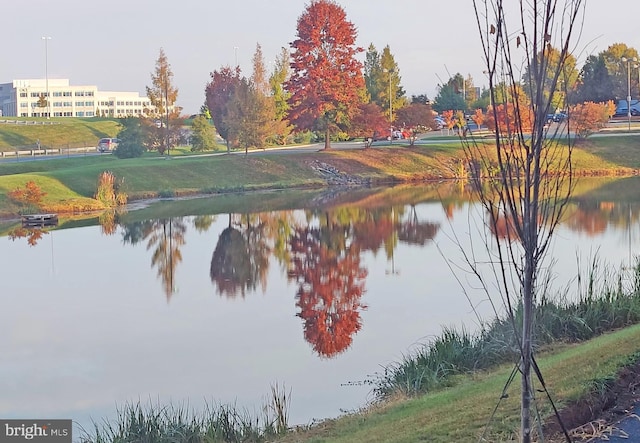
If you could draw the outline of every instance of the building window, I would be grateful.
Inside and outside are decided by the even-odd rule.
[[[94,112],[90,111],[88,111],[87,113],[86,111],[86,116],[89,117],[93,117],[95,115]]]
[[[84,96],[84,91],[75,91],[74,95],[77,97],[82,96]]]
[[[28,117],[28,113],[21,113],[21,115],[19,116],[24,117]]]
[[[28,96],[29,95],[25,92],[21,92],[20,95],[20,97],[24,98]]]
[[[28,103],[24,102],[21,102],[20,104],[20,108],[21,107],[23,108],[28,107]]]
[[[71,91],[64,91],[63,94],[63,96],[67,97],[71,97],[72,95]]]
[[[76,116],[79,117],[83,117],[85,116],[85,112],[81,111],[77,111],[79,112],[76,112]]]
[[[62,102],[53,102],[53,107],[62,107]]]
[[[38,98],[40,95],[40,93],[36,92],[31,92],[31,97],[34,98]]]
[[[63,115],[63,113],[61,112],[55,112],[53,113],[54,117],[62,117]]]
[[[92,97],[94,96],[94,92],[92,91],[87,91],[86,94],[86,96]]]
[[[52,93],[53,97],[60,97],[62,96],[62,92],[60,91],[55,91]]]
[[[85,106],[89,106],[93,107],[94,106],[94,102],[92,101],[87,101],[86,103],[85,101]]]
[[[63,106],[67,107],[71,107],[73,105],[72,102],[63,102]]]

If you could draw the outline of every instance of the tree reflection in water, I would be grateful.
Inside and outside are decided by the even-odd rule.
[[[237,228],[232,225],[232,215],[229,213],[229,223],[219,236],[211,261],[210,276],[217,289],[218,294],[233,297],[239,294],[244,298],[247,290],[255,290],[260,281],[264,290],[266,286],[266,277],[268,273],[268,260],[271,250],[267,244],[264,233],[266,225],[258,216],[243,216]]]
[[[346,350],[352,343],[353,335],[361,329],[360,309],[367,309],[360,300],[364,292],[364,280],[368,271],[360,265],[360,248],[353,242],[349,247],[345,247],[346,231],[344,226],[335,226],[316,228],[299,228],[295,230],[290,242],[292,258],[292,267],[288,274],[290,279],[295,280],[299,285],[296,297],[296,306],[301,309],[297,315],[304,320],[304,337],[319,355],[325,357],[332,357]]]
[[[164,292],[168,302],[176,289],[175,280],[175,271],[177,266],[182,260],[181,248],[185,243],[186,226],[182,217],[165,219],[149,220],[142,222],[137,222],[125,225],[123,229],[123,242],[134,245],[147,239],[147,250],[152,250],[151,266],[158,268],[158,275],[161,279]]]
[[[49,232],[39,227],[26,227],[22,226],[13,229],[8,232],[8,237],[13,241],[22,238],[26,238],[29,246],[36,246],[41,239],[44,234],[48,234]]]

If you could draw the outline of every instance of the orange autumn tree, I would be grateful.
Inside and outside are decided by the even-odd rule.
[[[500,92],[500,96],[495,96],[493,101],[494,105],[488,107],[485,117],[485,122],[489,130],[496,132],[497,127],[503,137],[513,135],[520,130],[529,134],[534,126],[534,117],[531,107],[531,103],[527,95],[518,82],[510,83],[503,82],[500,86],[494,93]]]
[[[473,114],[471,118],[478,127],[479,128],[481,127],[485,120],[485,116],[482,110],[483,109],[476,109]]]
[[[17,188],[9,192],[8,195],[9,199],[25,205],[29,208],[39,209],[42,203],[42,198],[47,194],[33,181],[27,181],[24,188]]]
[[[597,103],[589,102],[578,104],[570,108],[571,123],[578,138],[585,138],[605,127],[609,120],[610,116],[615,113],[615,105],[612,101]]]
[[[447,110],[442,112],[442,117],[445,123],[447,130],[452,130],[456,123],[453,110]]]
[[[522,127],[523,132],[530,132],[533,127],[533,114],[530,110],[529,106],[525,103],[521,103],[519,107],[515,107],[513,103],[508,103],[504,104],[500,104],[495,107],[495,111],[489,106],[485,118],[486,124],[489,130],[495,132],[498,127],[502,135],[515,134],[517,128],[516,124]],[[523,96],[518,99],[523,102],[526,102],[526,98]],[[520,110],[520,116],[516,116],[516,109]]]
[[[362,63],[355,58],[356,54],[364,49],[355,46],[357,32],[355,26],[346,19],[346,13],[338,4],[328,0],[312,0],[298,20],[297,27],[297,37],[290,45],[292,49],[291,60],[292,73],[284,88],[291,94],[289,101],[289,120],[299,130],[325,131],[325,149],[330,149],[330,134],[338,130],[344,130],[358,111],[358,105],[362,102],[361,93],[365,87],[362,71]]]

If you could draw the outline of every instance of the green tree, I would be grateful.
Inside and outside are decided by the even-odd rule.
[[[615,99],[613,81],[607,69],[605,58],[602,52],[598,56],[592,55],[588,57],[581,71],[575,95],[570,97],[570,103],[594,102],[596,103],[603,102]]]
[[[329,0],[312,0],[298,20],[297,29],[297,38],[290,44],[293,50],[291,66],[292,74],[286,85],[286,90],[291,93],[289,119],[299,129],[322,130],[325,134],[325,149],[329,149],[331,133],[348,126],[350,120],[357,111],[364,85],[362,73],[362,65],[354,56],[363,50],[355,46],[357,32],[355,26],[346,19],[346,14],[340,6]]]
[[[626,99],[628,91],[628,81],[627,64],[622,61],[622,57],[633,61],[633,58],[640,59],[637,50],[622,43],[616,43],[611,45],[604,51],[601,54],[604,58],[607,69],[610,76],[613,88],[613,95],[617,100]],[[636,84],[634,76],[631,76],[632,86],[632,92],[635,88],[633,86]]]
[[[525,92],[531,101],[535,100],[534,94],[541,90],[544,95],[543,100],[550,98],[550,112],[554,112],[559,109],[566,109],[567,101],[567,91],[574,89],[579,76],[576,66],[576,58],[571,54],[567,52],[563,52],[549,45],[545,45],[543,50],[537,54],[536,62],[525,68],[522,83]],[[538,69],[538,64],[545,74],[542,78],[533,75],[532,69]],[[542,82],[539,89],[536,81]],[[562,66],[562,70],[557,68]]]
[[[367,102],[370,101],[380,106],[382,101],[381,94],[381,90],[383,81],[382,76],[382,69],[380,63],[380,55],[372,42],[368,48],[365,55],[364,70],[364,76],[365,86],[368,96]]]
[[[447,110],[463,110],[466,108],[466,104],[462,96],[450,81],[449,83],[439,86],[438,93],[434,100],[433,109],[440,113],[441,113]]]
[[[118,146],[113,153],[119,158],[133,158],[140,157],[145,150],[145,144],[148,139],[148,130],[145,126],[144,120],[137,118],[126,118],[119,120],[123,127],[123,128],[118,134],[119,141]]]
[[[274,104],[274,117],[272,141],[277,144],[285,144],[293,129],[287,118],[289,107],[288,101],[290,97],[290,93],[285,90],[284,86],[290,75],[289,62],[289,52],[284,46],[275,61],[274,69],[269,79],[271,94]]]
[[[198,115],[194,120],[192,126],[192,135],[191,137],[192,151],[203,151],[215,149],[216,145],[215,136],[215,131],[206,117],[202,115]]]
[[[380,55],[380,66],[382,71],[380,79],[382,83],[377,86],[380,88],[380,98],[381,102],[377,103],[388,113],[391,121],[393,118],[392,112],[406,106],[407,102],[404,89],[401,85],[401,78],[399,68],[390,50],[390,48],[387,44]]]

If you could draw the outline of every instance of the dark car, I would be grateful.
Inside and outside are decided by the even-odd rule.
[[[119,141],[119,139],[115,138],[103,138],[101,139],[100,139],[97,146],[97,150],[100,152],[108,152],[114,150],[118,147]]]
[[[565,121],[568,117],[568,115],[564,113],[560,112],[556,113],[547,115],[547,123],[559,123]]]

